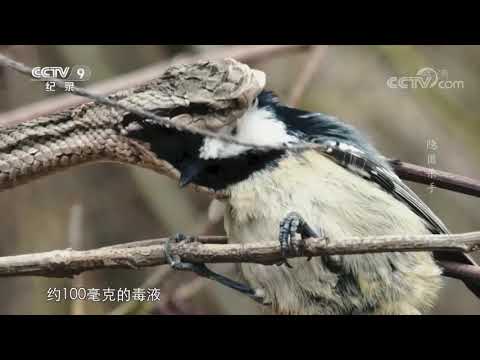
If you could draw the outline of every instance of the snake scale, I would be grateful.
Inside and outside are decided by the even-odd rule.
[[[0,127],[0,191],[27,183],[37,178],[78,165],[101,161],[108,161],[135,165],[150,169],[178,180],[178,172],[167,162],[157,157],[149,148],[149,144],[129,137],[130,133],[143,125],[138,121],[128,121],[128,111],[94,102],[90,102],[61,112],[44,116],[10,127]],[[241,116],[265,84],[264,74],[232,59],[227,59],[220,61],[201,61],[191,64],[170,67],[162,76],[143,85],[109,95],[108,99],[127,105],[154,112],[171,120],[176,124],[184,124],[213,131]],[[197,190],[211,192],[212,190],[196,186]]]

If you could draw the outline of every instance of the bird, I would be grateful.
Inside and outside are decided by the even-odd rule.
[[[153,121],[140,120],[143,125],[130,136],[148,143],[155,154],[179,170],[181,187],[194,184],[225,192],[228,196],[223,200],[225,229],[230,242],[245,244],[256,241],[279,241],[284,256],[293,250],[296,238],[319,237],[334,242],[350,236],[448,234],[448,228],[433,212],[395,173],[387,160],[361,132],[337,117],[317,112],[311,112],[287,106],[273,92],[264,90],[256,98],[245,113],[235,121],[221,128],[218,133],[231,136],[249,146],[160,126]],[[246,263],[240,265],[245,284],[239,283],[212,271],[203,264],[186,263],[171,254],[167,245],[167,255],[171,265],[178,270],[190,270],[237,290],[268,306],[274,314],[297,315],[418,315],[428,313],[436,303],[443,284],[442,269],[438,261],[447,260],[476,265],[470,257],[460,252],[397,252],[290,258],[273,265]],[[466,286],[480,297],[480,285],[465,279]],[[173,241],[189,241],[187,236],[179,234]],[[318,147],[301,147],[300,144],[318,144]]]

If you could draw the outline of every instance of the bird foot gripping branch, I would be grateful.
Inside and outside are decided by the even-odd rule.
[[[92,95],[78,88],[77,94],[94,98],[96,102],[0,131],[0,189],[8,188],[46,174],[81,163],[109,160],[145,167],[181,181],[185,185],[191,183],[199,190],[216,194],[229,193],[228,210],[225,214],[229,237],[247,246],[251,240],[266,241],[278,238],[279,222],[281,247],[284,255],[290,250],[293,236],[299,231],[303,237],[315,236],[313,229],[324,225],[327,233],[336,239],[352,233],[364,237],[377,232],[408,236],[410,231],[421,234],[435,233],[446,234],[448,230],[423,202],[398,178],[380,154],[353,129],[336,118],[283,106],[275,96],[263,90],[265,75],[233,60],[217,62],[206,61],[188,65],[171,67],[163,76],[142,86],[114,94],[106,98]],[[417,313],[431,305],[440,285],[440,270],[428,254],[382,254],[347,257],[338,266],[330,267],[319,257],[294,269],[247,263],[241,264],[249,283],[258,284],[274,302],[274,307],[284,313],[345,313],[374,311],[378,313]],[[168,243],[165,254],[173,268],[192,271],[225,284],[257,300],[263,298],[258,292],[212,272],[204,265],[185,263],[170,252]],[[476,267],[472,260],[460,252],[450,256],[436,258]],[[299,215],[293,214],[282,220],[286,209],[293,209],[313,221],[308,226]],[[480,285],[471,279],[462,279],[470,288],[480,294]],[[313,150],[311,145],[322,145]]]
[[[314,238],[327,239],[321,227],[320,237],[301,216],[301,215],[295,212],[290,212],[280,223],[279,239],[282,255],[285,259],[288,254],[292,252],[295,254],[302,255],[304,246],[304,240],[311,237]],[[293,240],[298,233],[301,237],[302,242],[297,243]],[[286,259],[284,262],[288,267],[291,267]],[[310,257],[306,259],[310,261]]]
[[[203,263],[195,263],[183,262],[179,256],[171,254],[171,244],[172,242],[176,243],[183,242],[187,243],[195,241],[195,237],[189,237],[183,234],[177,234],[168,240],[165,246],[165,254],[170,265],[174,270],[183,271],[189,271],[206,278],[217,282],[227,287],[237,291],[244,295],[246,295],[255,301],[263,305],[268,305],[268,301],[266,301],[263,291],[260,289],[253,289],[245,285],[228,278],[211,270]]]

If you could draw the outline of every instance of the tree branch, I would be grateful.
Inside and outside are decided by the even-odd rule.
[[[135,268],[165,264],[165,256],[163,246],[164,239],[146,241],[136,245],[128,244],[85,251],[76,251],[70,249],[43,253],[0,258],[0,276],[37,275],[59,277],[71,276],[90,270],[109,268]],[[305,242],[305,256],[314,256],[340,254],[357,254],[394,251],[458,251],[469,252],[479,247],[479,232],[465,234],[451,235],[431,235],[403,237],[393,236],[361,238],[347,238],[338,243],[329,244],[317,239],[310,239]],[[174,246],[173,252],[181,256],[185,261],[196,262],[239,262],[272,263],[281,260],[278,243],[257,243],[245,245],[181,244]],[[472,179],[397,161],[391,161],[393,168],[401,178],[426,184],[433,184],[438,187],[480,197],[480,183]],[[461,264],[445,263],[446,273],[461,274],[480,280],[477,268]],[[145,80],[136,76],[135,81],[144,82]],[[125,82],[121,85],[128,87],[133,84]],[[210,53],[199,56],[216,57]],[[208,239],[200,238],[200,242],[208,242]],[[182,59],[184,63],[195,59]],[[158,70],[154,77],[163,71]],[[9,125],[16,122],[10,119]],[[230,56],[241,58],[238,54]],[[77,101],[83,102],[82,98]]]
[[[155,244],[142,242],[138,245],[113,246],[83,251],[68,249],[32,254],[0,257],[0,277],[17,276],[28,276],[69,277],[86,271],[104,269],[125,268],[135,269],[152,266],[167,264],[163,243],[169,238],[157,239]],[[293,254],[288,257],[358,254],[388,252],[423,251],[452,251],[471,252],[480,248],[480,232],[472,232],[463,234],[441,235],[394,236],[358,237],[347,237],[337,242],[333,242],[312,238],[300,241],[297,245],[304,249],[303,254]],[[227,240],[225,237],[212,237],[199,237],[197,242],[184,242],[172,245],[172,253],[181,257],[183,261],[201,263],[235,263],[242,262],[268,264],[272,264],[281,260],[280,248],[278,242],[259,242],[247,244],[217,244]],[[474,271],[468,267],[464,267],[466,272],[480,281],[480,276],[478,269]],[[218,243],[209,245],[210,239]]]
[[[94,93],[105,95],[116,91],[134,87],[147,82],[161,75],[173,64],[187,64],[196,62],[203,59],[218,60],[230,57],[240,61],[257,61],[286,52],[302,51],[309,47],[308,45],[244,45],[240,46],[234,46],[192,55],[185,55],[176,57],[168,61],[161,62],[99,83],[91,86],[85,89]],[[0,122],[1,126],[13,126],[22,122],[27,121],[40,116],[54,113],[65,109],[71,106],[75,106],[90,101],[89,99],[77,96],[69,95],[61,95],[44,100],[7,112],[0,114]]]
[[[432,184],[437,187],[480,197],[480,182],[466,177],[436,170],[426,168],[416,165],[405,163],[398,160],[391,160],[390,162],[395,171],[401,179],[427,184]],[[239,58],[249,55],[270,54],[292,48],[291,46],[283,47],[277,47],[271,46],[267,47],[250,48],[250,52],[243,53],[239,50],[235,57]],[[307,81],[312,76],[312,72],[316,65],[323,55],[325,48],[321,47],[312,47],[313,54],[310,60],[309,71],[306,71],[304,76]],[[142,83],[146,80],[140,75],[132,78],[127,78],[128,81],[121,81],[116,85],[128,86],[136,82]],[[142,109],[134,109],[127,107],[131,112],[157,119],[161,123],[163,119],[157,117],[156,115]],[[3,119],[5,125],[12,125],[18,121],[13,118]],[[103,101],[112,106],[116,106],[122,108],[127,108],[123,105],[114,103],[107,99]],[[76,88],[80,94],[86,95],[85,89]],[[196,129],[196,133],[202,133],[206,134],[210,132],[204,130]],[[196,59],[195,57],[184,59],[184,62],[190,62]],[[224,138],[218,134],[209,134],[212,136]],[[99,89],[95,90],[100,93],[106,89]],[[163,63],[160,67],[164,69],[167,65]],[[89,97],[97,98],[99,96],[93,94]],[[209,54],[209,56],[214,57],[220,54]],[[24,67],[23,64],[16,63],[17,66]],[[26,67],[20,72],[28,72]],[[3,117],[0,114],[0,125]],[[115,88],[110,86],[109,91]],[[193,132],[193,127],[188,129]],[[224,52],[219,52],[224,56]],[[160,68],[155,70],[160,72]],[[5,58],[7,61],[12,59]],[[82,101],[83,97],[78,100]],[[200,56],[207,56],[203,54]],[[151,72],[150,75],[154,77]],[[299,48],[298,45],[295,49]]]
[[[465,280],[471,280],[480,281],[480,267],[478,266],[471,265],[448,261],[441,261],[441,265],[443,269],[443,275],[454,278],[464,281]]]
[[[327,50],[327,46],[315,45],[317,46],[312,46],[310,51],[305,54],[306,58],[303,68],[294,85],[289,96],[288,104],[292,107],[297,107],[303,95],[313,79],[318,69],[320,63],[324,58],[326,54]]]
[[[480,182],[476,180],[467,177],[446,172],[427,168],[421,166],[403,162],[398,160],[391,160],[390,163],[397,175],[404,180],[411,181],[428,185],[433,184],[437,187],[478,197],[480,197]]]

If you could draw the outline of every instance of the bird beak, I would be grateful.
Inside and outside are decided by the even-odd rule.
[[[205,162],[201,160],[192,160],[187,163],[183,168],[180,179],[179,184],[182,188],[193,182],[199,173],[203,170],[205,166]]]

